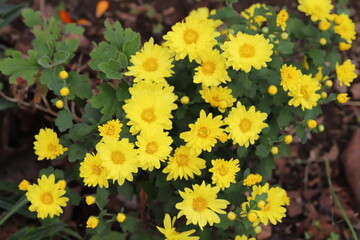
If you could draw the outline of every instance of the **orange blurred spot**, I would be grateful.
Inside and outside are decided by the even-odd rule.
[[[98,2],[96,6],[96,17],[98,18],[102,16],[107,10],[109,7],[109,2],[106,0],[102,0],[98,1]]]
[[[70,23],[74,22],[74,21],[67,12],[63,10],[59,10],[59,16],[62,21],[62,22],[66,23]]]
[[[76,22],[78,25],[87,26],[91,25],[91,22],[86,19],[82,18],[76,21]]]

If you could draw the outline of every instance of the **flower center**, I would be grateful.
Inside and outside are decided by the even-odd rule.
[[[178,164],[178,166],[183,166],[187,165],[188,161],[188,156],[183,154],[179,154],[181,155],[176,156],[176,160]]]
[[[101,176],[101,168],[95,164],[93,164],[92,167],[92,173],[99,176],[100,174]]]
[[[57,150],[57,146],[55,144],[49,143],[48,146],[48,151],[52,152],[56,152]]]
[[[200,196],[201,197],[198,197],[194,199],[193,200],[192,206],[194,211],[196,211],[200,212],[206,209],[208,205],[207,200],[204,198]]]
[[[198,135],[197,133],[198,136],[203,138],[207,138],[209,134],[209,130],[205,127],[201,127],[198,131]]]
[[[264,211],[268,211],[270,208],[270,204],[268,203],[261,209]]]
[[[158,66],[157,59],[156,59],[152,57],[149,58],[145,61],[143,63],[143,65],[142,65],[145,70],[145,71],[150,72],[156,71],[158,68]]]
[[[107,127],[106,132],[107,135],[113,135],[115,131],[115,130],[114,126],[111,125]]]
[[[300,92],[305,99],[307,99],[309,97],[308,94],[307,89],[305,87],[301,87]]]
[[[201,64],[203,74],[208,75],[212,75],[214,73],[216,66],[213,62],[207,61],[203,63],[202,62],[202,66]]]
[[[151,142],[147,144],[146,148],[146,152],[150,154],[155,154],[153,153],[157,152],[158,148],[158,144],[155,142]]]
[[[125,157],[123,153],[118,151],[114,151],[116,152],[112,152],[111,155],[111,159],[114,164],[120,164],[124,163],[125,159]]]
[[[255,49],[252,45],[246,44],[244,44],[240,47],[239,52],[240,56],[244,58],[250,58],[254,56],[255,54]]]
[[[226,166],[222,165],[221,166],[219,169],[219,173],[221,176],[225,176],[228,172],[228,168]]]
[[[317,13],[319,13],[323,10],[322,9],[319,5],[315,5],[314,8]]]
[[[45,204],[49,205],[49,204],[53,203],[53,201],[52,194],[50,192],[46,192],[47,193],[43,193],[41,196],[41,201]]]
[[[246,118],[242,120],[241,121],[239,125],[240,128],[242,132],[246,132],[250,130],[251,126],[251,122]]]
[[[153,122],[156,118],[155,113],[154,115],[154,110],[151,108],[147,108],[149,109],[146,109],[143,111],[141,116],[143,120],[147,122],[148,123],[149,123]]]
[[[183,38],[186,44],[189,44],[196,43],[198,39],[198,33],[195,31],[191,29],[189,29],[185,31],[183,35]]]

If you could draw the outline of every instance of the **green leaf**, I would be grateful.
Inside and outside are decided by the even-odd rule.
[[[87,75],[83,74],[79,74],[75,72],[70,72],[69,77],[67,80],[69,87],[70,90],[69,99],[73,99],[77,97],[81,99],[87,99],[91,98],[92,94],[92,90],[89,77]]]
[[[116,90],[110,85],[106,83],[104,83],[98,86],[99,92],[99,94],[91,98],[92,106],[96,108],[101,109],[100,112],[104,115],[103,118],[109,118],[114,115],[115,115],[119,107],[119,103],[117,101]]]
[[[263,176],[263,181],[266,182],[272,175],[272,171],[275,167],[275,163],[273,158],[272,157],[268,157],[261,159],[255,168],[255,172],[258,173]]]
[[[59,51],[54,54],[54,61],[52,65],[52,66],[56,66],[63,63],[68,60],[69,56],[70,58],[70,53],[66,51],[61,50]]]
[[[123,233],[112,231],[107,234],[105,235],[95,235],[91,237],[91,240],[116,240],[114,239],[119,240],[124,240],[126,239],[126,235]]]
[[[314,64],[314,65],[319,66],[323,65],[324,61],[325,53],[326,55],[325,51],[322,50],[317,48],[312,48],[311,50],[310,48],[308,55],[309,53],[309,56],[312,60]]]
[[[84,32],[84,28],[75,24],[76,23],[70,23],[65,25],[65,34],[73,34],[82,35]]]
[[[123,101],[130,98],[131,96],[128,89],[129,89],[129,85],[124,81],[122,81],[118,86],[116,93],[117,98],[119,101]]]
[[[277,51],[278,49],[279,53],[284,54],[291,54],[293,51],[294,45],[295,44],[289,41],[283,41],[281,40],[277,46]]]
[[[2,98],[0,98],[0,111],[3,110],[10,108],[16,107],[17,105],[16,103],[8,101]]]
[[[118,71],[122,68],[121,67],[118,61],[113,59],[111,59],[106,62],[103,62],[98,65],[98,67],[100,70],[100,71],[104,72],[107,78],[112,79],[119,79],[122,77],[122,73],[121,73]]]
[[[91,132],[96,129],[96,127],[89,125],[85,123],[79,123],[74,125],[69,132],[68,137],[74,141],[79,140],[83,138]]]
[[[73,205],[78,206],[80,204],[81,198],[79,194],[79,193],[76,192],[67,187],[66,188],[66,197],[70,198],[69,199],[69,203]]]
[[[127,200],[129,200],[133,199],[134,189],[133,185],[129,182],[125,181],[123,185],[120,186],[120,185],[117,186],[117,190],[119,194],[120,195],[124,196]]]
[[[58,116],[56,120],[55,119],[55,124],[58,128],[60,132],[63,132],[69,129],[73,126],[73,117],[71,113],[68,110],[64,109],[58,112]]]
[[[104,36],[105,38],[108,42],[117,47],[118,50],[122,50],[122,48],[124,41],[123,34],[124,36],[124,31],[122,27],[120,22],[116,21],[111,23],[110,20],[106,20],[105,23],[106,31],[105,29]]]
[[[69,148],[68,155],[68,159],[71,163],[72,162],[80,160],[83,160],[88,150],[88,149],[85,145],[81,144],[74,144]]]
[[[49,168],[44,168],[40,170],[39,175],[40,179],[42,175],[51,176],[49,175],[54,174],[56,181],[64,179],[64,173],[63,171],[59,169],[55,169],[52,167],[47,167]]]
[[[296,136],[298,136],[301,140],[302,144],[303,142],[304,144],[307,139],[306,133],[305,129],[301,126],[300,125],[296,127],[295,132]]]
[[[117,60],[121,68],[124,68],[128,66],[128,60],[125,54],[119,51],[117,54]]]
[[[109,194],[109,190],[105,188],[103,188],[97,187],[96,193],[95,196],[97,205],[98,203],[99,208],[103,209],[105,207],[109,200],[108,199]]]
[[[34,27],[32,26],[40,25],[41,23],[40,13],[39,11],[35,11],[30,8],[24,8],[22,12],[22,17],[23,15],[25,25],[29,27]]]
[[[123,231],[125,232],[127,231],[131,233],[134,232],[137,222],[135,218],[133,216],[129,215],[128,214],[126,220],[122,223],[120,225]]]
[[[247,156],[248,154],[248,150],[247,148],[243,146],[239,146],[236,151],[238,158],[243,158]]]
[[[130,40],[126,41],[123,46],[123,51],[125,55],[129,57],[139,50],[140,46],[140,36],[137,32],[137,34],[133,36]],[[125,30],[125,34],[129,32],[129,31],[133,32],[131,30],[127,29]]]
[[[269,150],[270,152],[269,146],[264,144],[259,144],[256,148],[256,155],[262,158],[267,157],[269,154]]]
[[[279,112],[279,116],[277,117],[277,121],[279,128],[281,128],[289,125],[290,121],[294,118],[290,111],[287,109],[283,109]]]
[[[221,214],[217,215],[220,217],[220,222],[215,224],[215,228],[216,227],[220,229],[225,230],[227,229],[234,224],[234,221],[232,221],[227,218],[227,214]]]

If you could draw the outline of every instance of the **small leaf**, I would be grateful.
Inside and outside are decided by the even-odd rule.
[[[120,65],[118,61],[113,59],[108,60],[110,61],[100,63],[98,66],[101,71],[105,73],[107,78],[112,79],[119,79],[122,77],[122,73],[119,72],[120,68],[121,69]]]
[[[323,64],[325,55],[325,51],[322,50],[317,48],[313,48],[309,50],[309,56],[312,60],[314,64],[314,65],[319,66]]]
[[[70,23],[65,25],[65,34],[73,34],[82,35],[84,32],[84,28],[75,24],[76,23]]]
[[[118,86],[116,93],[117,98],[119,101],[123,101],[130,98],[131,96],[128,89],[129,89],[129,85],[124,81],[122,81]]]
[[[108,199],[109,194],[109,190],[105,188],[103,188],[97,187],[96,194],[95,193],[96,202],[102,210],[105,207],[109,200]]]
[[[262,158],[267,157],[269,154],[269,146],[268,146],[264,144],[259,144],[256,148],[256,155]]]
[[[69,129],[73,126],[73,117],[71,113],[68,110],[64,109],[58,112],[58,116],[55,122],[55,124],[58,128],[60,132],[63,132]]]
[[[117,56],[117,60],[121,68],[124,68],[128,66],[128,61],[126,55],[119,51],[117,54],[118,54]]]
[[[293,116],[290,111],[286,109],[282,109],[279,113],[279,116],[277,117],[277,121],[279,128],[281,128],[289,125],[290,122],[293,118]]]
[[[125,232],[127,231],[131,233],[134,232],[137,222],[135,218],[133,216],[129,215],[128,215],[125,221],[122,223],[120,225],[123,231]]]
[[[52,66],[56,66],[63,63],[68,60],[69,56],[70,58],[70,53],[62,50],[59,51],[54,54],[54,61],[52,65]]]
[[[40,25],[41,23],[40,13],[39,11],[35,11],[30,8],[24,8],[22,12],[22,17],[23,15],[25,25],[29,27],[34,27],[32,26]]]
[[[71,162],[80,161],[78,160],[83,160],[88,150],[89,149],[85,146],[81,144],[74,144],[69,148],[68,155],[68,160]]]
[[[99,92],[99,94],[91,98],[92,106],[96,108],[101,109],[100,112],[104,115],[103,118],[111,118],[111,116],[115,115],[119,107],[119,104],[117,100],[116,91],[112,86],[106,83],[104,83],[98,86]]]

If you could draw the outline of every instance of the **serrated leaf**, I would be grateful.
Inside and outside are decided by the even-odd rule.
[[[35,11],[30,8],[26,8],[22,10],[22,15],[24,19],[24,22],[26,26],[31,27],[42,24],[41,23],[40,13],[39,11]]]
[[[90,53],[91,61],[89,62],[89,66],[94,70],[100,70],[98,65],[101,63],[106,62],[111,59],[117,59],[117,57],[118,51],[116,47],[109,44],[105,42],[101,42],[99,45],[95,46],[94,50]]]
[[[80,161],[78,160],[83,160],[88,150],[88,148],[81,144],[74,144],[70,146],[68,153],[68,160],[71,162]]]
[[[48,175],[54,174],[56,181],[64,179],[64,173],[63,171],[59,169],[55,169],[52,167],[47,167],[49,168],[41,169],[39,173],[39,177],[41,177],[43,175],[50,176]]]
[[[58,128],[60,132],[63,132],[69,129],[73,126],[73,117],[71,113],[68,110],[64,109],[58,112],[58,116],[56,120],[55,119],[55,124]]]
[[[115,115],[119,107],[118,100],[117,102],[116,90],[110,85],[106,83],[104,83],[98,86],[99,92],[99,94],[91,98],[92,106],[99,109],[102,114],[107,117],[111,117],[111,116]]]
[[[69,87],[70,90],[69,99],[73,99],[76,97],[75,96],[81,99],[87,99],[91,98],[92,94],[92,89],[90,84],[90,80],[88,76],[84,74],[79,74],[75,72],[70,72],[69,77],[67,80]]]
[[[279,44],[277,46],[277,51],[278,49],[279,53],[286,54],[291,54],[293,51],[294,45],[295,44],[289,41],[279,41]]]
[[[130,98],[131,96],[128,89],[129,89],[129,85],[124,81],[122,81],[118,86],[116,93],[117,98],[119,101],[123,101]]]
[[[118,185],[117,188],[118,194],[124,196],[127,200],[131,200],[133,197],[134,192],[134,188],[132,184],[132,183],[125,181],[123,185]]]
[[[259,144],[256,148],[256,155],[262,158],[264,158],[268,156],[269,154],[269,150],[270,152],[269,146],[268,146],[264,144]]]
[[[305,129],[301,126],[297,126],[295,130],[296,137],[297,135],[301,140],[302,144],[303,143],[307,140],[306,133]]]
[[[123,231],[125,232],[127,231],[131,233],[134,232],[137,222],[135,218],[133,216],[129,215],[128,215],[125,221],[120,225]]]
[[[95,193],[96,202],[101,209],[103,209],[105,207],[109,200],[108,199],[109,194],[109,190],[105,188],[103,188],[97,187],[96,194]]]
[[[263,181],[267,182],[266,181],[272,176],[272,171],[275,167],[275,163],[273,158],[271,157],[267,157],[262,159],[261,159],[255,168],[255,172],[258,173],[263,176]]]
[[[122,27],[120,22],[117,21],[112,23],[108,20],[106,20],[105,23],[106,31],[105,29],[104,36],[105,38],[108,42],[117,47],[118,50],[122,50],[122,46],[124,42],[124,38],[123,37],[124,31]]]
[[[69,56],[70,58],[70,53],[66,51],[60,50],[61,51],[57,51],[54,55],[54,61],[52,65],[52,66],[56,66],[63,63],[68,60]]]
[[[69,138],[75,141],[81,139],[87,135],[95,129],[96,129],[96,127],[89,125],[85,123],[79,123],[75,125],[74,125],[69,132],[68,135]]]
[[[128,66],[128,60],[125,54],[119,51],[117,54],[117,60],[121,68],[124,68]]]
[[[309,56],[312,60],[314,64],[314,65],[319,66],[320,66],[324,63],[325,51],[322,50],[317,48],[312,48],[311,50],[310,48],[308,55],[309,53]]]
[[[140,46],[140,36],[138,33],[135,37],[125,42],[123,46],[123,51],[125,55],[129,57],[139,50]],[[126,30],[125,32],[127,32]]]
[[[69,199],[69,203],[73,205],[78,206],[81,200],[81,198],[79,194],[79,193],[76,192],[67,187],[66,188],[66,197],[70,198]]]
[[[279,113],[279,116],[277,117],[277,121],[279,128],[281,128],[289,125],[290,122],[293,118],[293,116],[290,111],[286,109],[282,109]]]
[[[91,237],[91,240],[115,240],[113,239],[120,240],[124,240],[126,239],[126,235],[123,233],[112,231],[107,234],[105,235],[95,235]]]
[[[49,56],[43,56],[39,58],[37,62],[39,65],[45,68],[50,68],[52,67],[51,60]]]
[[[103,62],[98,65],[99,69],[106,74],[106,77],[110,79],[119,79],[122,77],[122,73],[121,73],[118,71],[122,68],[121,67],[118,61],[114,59],[111,59],[106,62]]]
[[[65,25],[65,34],[73,34],[82,35],[84,32],[84,28],[75,24],[76,23],[70,23]]]

